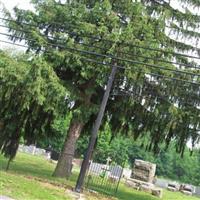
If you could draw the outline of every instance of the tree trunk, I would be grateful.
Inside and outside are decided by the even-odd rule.
[[[10,164],[12,160],[12,158],[9,158],[8,163],[7,161],[6,171],[8,171],[9,170]]]
[[[72,163],[75,151],[75,146],[76,142],[80,135],[82,129],[84,125],[83,122],[73,120],[71,121],[67,136],[66,137],[63,149],[59,158],[57,165],[53,174],[53,176],[60,177],[67,177],[67,178],[71,175]]]

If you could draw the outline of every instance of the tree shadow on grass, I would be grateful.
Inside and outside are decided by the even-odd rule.
[[[64,178],[66,177],[60,178],[52,177],[52,175],[56,165],[55,163],[51,163],[41,156],[34,156],[29,154],[23,153],[19,153],[13,161],[11,162],[9,171],[7,172],[18,174],[18,175],[29,176],[43,179],[47,179],[52,182],[56,182],[64,184],[68,186],[74,187],[78,174],[78,172],[73,173],[71,177],[68,180]],[[7,162],[8,160],[1,155],[0,156],[0,170],[5,170],[6,168]]]

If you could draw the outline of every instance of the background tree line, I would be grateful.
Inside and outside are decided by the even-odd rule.
[[[140,159],[151,162],[156,163],[157,167],[156,173],[157,177],[162,177],[168,179],[175,180],[180,182],[192,184],[200,187],[200,173],[199,175],[200,167],[200,155],[198,149],[194,150],[192,157],[190,151],[187,146],[183,157],[176,153],[175,145],[173,142],[167,150],[163,147],[157,155],[156,155],[142,147],[142,139],[135,141],[133,139],[127,138],[123,136],[118,136],[111,141],[110,140],[111,134],[107,132],[107,134],[102,133],[99,137],[94,154],[94,161],[102,163],[106,163],[106,158],[111,157],[112,161],[118,164],[123,165],[124,159],[126,159],[126,163],[125,167],[132,168],[135,159]],[[79,154],[84,155],[88,142],[88,136],[82,136],[78,141],[76,152],[79,158]]]

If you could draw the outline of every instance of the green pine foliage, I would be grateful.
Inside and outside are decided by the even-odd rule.
[[[2,153],[7,157],[13,159],[15,155],[21,138],[23,138],[24,142],[28,144],[33,144],[37,140],[38,140],[45,135],[51,137],[51,123],[59,116],[65,115],[66,111],[66,100],[65,102],[66,89],[61,85],[59,80],[50,66],[40,57],[28,56],[13,57],[1,51],[0,54],[0,106],[1,107],[0,114],[1,129],[0,136],[0,148]]]
[[[196,11],[200,8],[200,4],[198,0],[177,0],[176,3],[176,8],[174,7],[175,3],[173,1],[159,0],[151,0],[153,1],[146,0],[142,0],[143,3],[146,7],[149,12],[150,15],[159,16],[161,16],[165,22],[167,28],[172,32],[173,32],[173,35],[178,35],[177,39],[170,37],[164,33],[165,37],[166,37],[165,46],[172,47],[174,50],[174,48],[179,51],[186,52],[190,50],[194,53],[197,53],[199,56],[200,50],[199,52],[200,49],[196,47],[196,41],[198,45],[198,41],[199,39],[200,15],[196,12],[195,14],[194,10],[196,9]],[[186,44],[184,39],[190,39],[192,38],[194,42],[193,43],[195,44],[188,43]]]
[[[57,115],[57,116],[53,122],[52,121],[51,127],[48,134],[43,134],[36,142],[37,146],[41,147],[40,148],[57,151],[57,152],[61,152],[63,146],[67,131],[68,125],[69,127],[70,119],[70,115],[64,116]]]

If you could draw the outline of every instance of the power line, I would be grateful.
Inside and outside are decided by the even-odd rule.
[[[175,81],[179,81],[192,84],[199,85],[200,85],[200,83],[197,83],[189,81],[184,79],[180,79],[166,76],[154,73],[146,72],[139,69],[134,69],[135,71],[140,72],[141,72],[148,75],[160,77],[164,79],[174,80]],[[86,60],[93,62],[97,64],[104,65],[112,67],[113,65],[109,63],[100,62],[95,60],[89,59]],[[117,65],[117,67],[123,69],[127,69],[127,68],[120,66]],[[130,69],[129,67],[128,69]]]
[[[161,91],[157,91],[155,87],[154,89],[152,84],[151,87],[152,88],[140,89],[138,93],[140,94],[147,95],[154,95],[152,94],[156,95],[157,94],[156,98],[157,97],[161,97],[164,98],[164,97],[168,98],[167,97],[173,101],[175,101],[174,103],[178,102],[176,101],[187,103],[186,101],[184,101],[182,97],[168,94],[162,94],[162,92]],[[198,101],[199,105],[200,103],[200,97],[198,96],[194,97],[188,98],[188,102],[190,102]],[[130,93],[137,94],[137,89],[133,90],[127,90],[119,88],[122,90],[119,90],[127,93]],[[171,98],[175,98],[174,100]]]
[[[166,79],[170,80],[179,81],[192,84],[199,85],[200,85],[199,83],[194,82],[183,79],[176,78],[162,75],[154,73],[146,73],[153,76],[155,76]]]
[[[123,52],[119,50],[117,52],[122,54],[135,57],[142,58],[149,60],[157,61],[170,64],[182,66],[189,68],[200,69],[200,65],[196,65],[195,63],[195,66],[193,66],[188,64],[177,62],[166,60],[161,59],[157,58],[154,58],[146,56],[138,55],[125,52]],[[110,49],[103,48],[95,45],[92,45],[92,46],[85,43],[76,42],[78,43],[84,45],[82,46],[87,46],[87,47],[100,49],[106,51]],[[108,55],[112,56],[116,56],[114,55],[109,53]]]
[[[116,57],[103,54],[99,53],[98,53],[91,51],[82,50],[77,48],[67,47],[63,45],[58,44],[54,44],[47,42],[45,43],[47,44],[55,47],[59,47],[67,50],[74,51],[78,52],[82,54],[87,54],[94,55],[100,57],[107,58],[111,59],[110,58],[115,60],[127,62],[133,64],[138,64],[150,67],[172,72],[177,73],[185,74],[193,76],[197,76],[200,77],[200,74],[196,74],[196,73],[182,71],[174,69],[168,68],[162,66],[158,66],[153,64],[149,64],[142,62],[130,60]],[[9,34],[4,33],[0,33],[2,35],[10,37],[17,38],[21,40],[26,40],[34,42],[38,42],[36,40],[32,39],[27,39],[23,37],[18,36],[14,36]],[[123,68],[125,67],[118,66],[118,68]]]
[[[161,62],[175,65],[184,66],[188,68],[200,69],[200,65],[195,64],[195,66],[190,65],[188,64],[177,62],[166,60],[161,59],[157,58],[148,57],[148,56],[137,55],[125,52],[118,50],[118,53],[122,53],[121,54],[130,56],[142,58],[150,60],[157,61]],[[76,40],[75,39],[75,43],[91,48],[94,48],[99,49],[104,51],[108,51],[109,49],[94,45],[90,45],[81,41],[82,42],[80,42]],[[3,25],[0,24],[0,27],[2,27],[18,31],[21,31],[25,33],[31,33],[31,31],[27,31],[18,29],[16,28],[10,27]],[[84,38],[86,36],[82,36],[74,32],[72,32],[66,31],[67,34],[75,34],[80,37],[80,36]],[[41,34],[41,36],[42,36],[49,38],[58,40],[57,39],[59,38],[57,38],[50,36],[46,36]],[[110,56],[115,57],[115,55],[109,53],[106,55]],[[60,38],[59,40],[62,42],[63,42]]]
[[[150,101],[153,97],[155,99],[153,99],[154,101],[158,100],[162,100],[172,105],[177,104],[175,103],[180,103],[194,107],[196,107],[196,106],[186,101],[183,101],[179,99],[175,102],[171,102],[168,100],[164,98],[169,97],[169,95],[164,95],[164,96],[160,94],[158,95],[156,95],[152,93],[150,93],[146,92],[148,93],[141,92],[143,93],[139,94],[137,92],[122,90],[118,91],[116,91],[118,92],[111,94],[114,96],[123,96],[140,97],[144,99],[150,99]],[[196,104],[200,105],[200,101],[197,103]]]
[[[161,52],[167,54],[169,54],[177,56],[188,57],[186,58],[200,59],[200,57],[193,56],[181,53],[172,52],[161,49],[154,48],[150,47],[146,47],[138,45],[126,43],[124,42],[116,42],[112,40],[102,38],[101,36],[94,36],[86,34],[85,33],[84,37],[87,37],[92,39],[104,41],[106,42],[115,43],[119,45],[134,47],[143,49],[153,51]],[[1,20],[14,22],[18,23],[17,22],[16,20],[8,19],[0,17]],[[30,24],[24,22],[20,22],[21,24],[30,25],[28,26],[38,27],[38,26]],[[67,24],[68,27],[74,27],[76,28],[82,24],[78,25]],[[51,24],[61,25],[59,26],[63,27],[63,24],[54,22],[54,23]]]
[[[0,42],[13,45],[16,46],[17,46],[25,48],[30,48],[28,46],[15,43],[6,41],[4,40],[0,40]]]
[[[158,84],[157,80],[149,80],[149,78],[144,76],[146,75],[144,74],[143,73],[144,77],[140,77],[143,78],[143,85],[140,85],[137,80],[131,81],[126,78],[122,78],[115,79],[115,83],[118,88],[123,89],[124,89],[125,91],[126,87],[128,92],[131,91],[137,92],[138,90],[141,94],[141,92],[164,92],[167,98],[168,97],[176,97],[175,95],[168,94],[166,92],[166,86],[168,85],[164,85]],[[189,93],[190,100],[195,98],[199,100],[200,102],[199,90],[199,86],[197,89],[196,87],[196,92],[192,93]],[[186,88],[182,85],[178,85],[178,87],[182,87]],[[171,90],[172,89],[173,91],[173,88],[171,88],[170,87],[170,91],[167,92],[171,92]],[[184,90],[184,92],[189,92],[188,90]],[[193,90],[192,88],[188,88],[189,90]],[[177,86],[175,83],[175,87]],[[172,86],[174,86],[173,84]]]
[[[146,72],[139,69],[134,69],[135,71],[140,72],[141,72],[147,75],[156,76],[161,78],[166,79],[177,81],[179,81],[192,84],[196,85],[200,85],[200,83],[193,82],[183,79],[182,79],[171,77],[166,76],[154,73]],[[102,65],[113,67],[113,65],[109,63],[102,62],[91,59],[87,59],[87,61]],[[129,69],[131,68],[127,68],[117,65],[115,65],[119,68],[124,69]]]
[[[139,98],[142,98],[146,100],[148,99],[150,100],[154,100],[154,103],[157,103],[155,102],[155,98],[158,100],[159,99],[164,101],[170,104],[170,105],[174,105],[176,103],[172,103],[166,100],[162,97],[155,96],[151,94],[151,96],[148,96],[136,94],[125,93],[125,95],[122,91],[122,94],[119,93],[115,94],[117,93],[112,93],[111,96],[120,96],[124,97],[123,96],[135,97],[137,98],[132,99],[136,102],[143,106],[144,109],[149,112],[154,113],[150,111],[152,110],[149,110],[149,108],[144,106],[145,105],[142,105],[142,100],[138,100],[137,97]],[[186,103],[184,104],[190,106],[194,107],[194,106],[194,105],[187,102],[183,102],[182,100],[182,103]],[[193,131],[199,132],[200,130],[200,129],[191,129],[190,127],[190,130],[195,130]],[[198,105],[200,105],[200,103],[197,103],[199,104],[195,106],[195,108],[198,110],[200,110],[198,107]],[[153,106],[152,104],[152,109],[155,105],[157,104],[154,104]],[[200,136],[200,135],[198,132],[197,134]],[[179,106],[178,109],[181,109]]]
[[[149,80],[149,78],[144,75],[146,74],[142,74],[145,76],[140,78],[142,79],[143,77],[143,85],[137,84],[137,80],[135,80],[131,81],[129,78],[129,80],[125,78],[116,78],[115,80],[116,88],[118,85],[118,88],[122,89],[126,89],[126,87],[128,91],[134,90],[135,91],[139,90],[140,93],[142,91],[146,92],[148,91],[153,92],[157,90],[158,88],[156,87],[159,87],[159,92],[166,92],[166,90],[167,82],[165,85],[159,84],[158,85],[158,81],[156,79],[154,80]],[[189,93],[190,97],[193,98],[198,98],[200,102],[200,96],[197,95],[200,95],[196,93],[198,93],[197,91],[195,92]],[[189,91],[184,89],[186,89],[184,85],[181,84],[181,86],[179,83],[178,88],[183,88],[182,92],[187,92]],[[171,92],[171,89],[173,92],[173,88],[174,86],[177,87],[176,83],[171,86],[173,87],[167,92]],[[193,91],[193,88],[187,88],[191,91]],[[166,97],[168,97],[171,95],[166,93]],[[199,87],[195,89],[199,91]],[[149,89],[151,86],[152,90]],[[135,88],[137,89],[134,89]]]
[[[143,71],[139,69],[134,69],[135,71],[144,73],[145,74],[152,76],[161,77],[161,78],[171,80],[178,81],[182,82],[196,85],[200,85],[200,83],[192,82],[184,79],[180,79],[172,77],[170,77],[154,73],[151,73]],[[105,66],[108,66],[113,67],[113,65],[109,63],[97,61],[97,60],[87,58],[83,57],[80,58],[84,61],[86,61],[91,62],[97,64]],[[24,45],[22,45],[6,41],[2,40],[0,40],[0,42],[1,42],[14,45],[26,48],[30,48],[28,46]],[[125,69],[129,69],[131,68],[127,68],[120,66],[117,65],[118,68]],[[40,51],[42,51],[46,53],[47,53],[46,51],[42,50]],[[70,53],[72,53],[71,51]]]
[[[200,83],[192,82],[184,79],[180,79],[166,76],[154,73],[146,72],[139,69],[134,69],[135,71],[145,73],[143,74],[154,76],[161,77],[161,78],[170,80],[179,81],[187,83],[196,85],[200,85]],[[113,67],[113,65],[109,63],[101,62],[91,59],[87,59],[85,60],[91,62],[102,65],[107,66]],[[117,65],[117,67],[123,69],[127,69],[127,68]],[[130,69],[129,67],[128,69]]]

